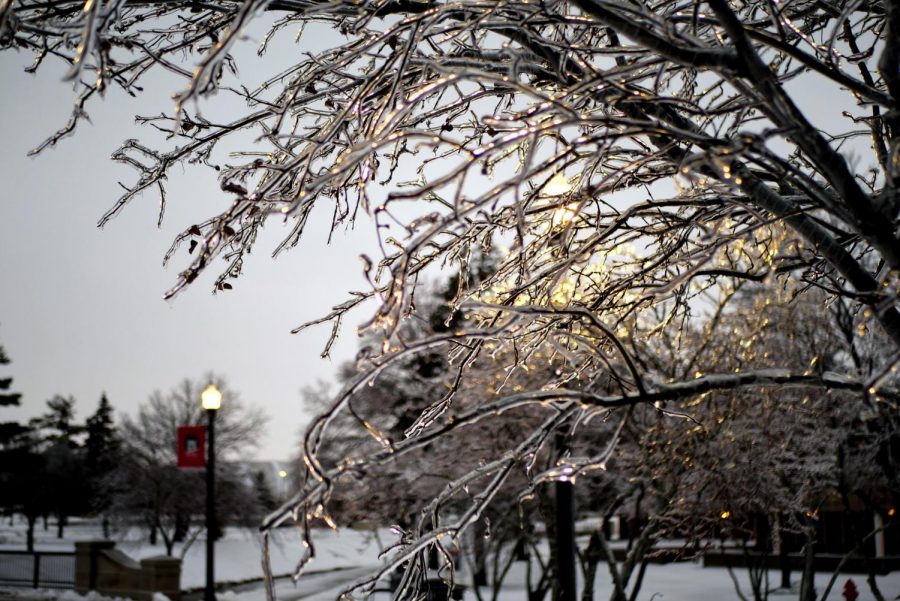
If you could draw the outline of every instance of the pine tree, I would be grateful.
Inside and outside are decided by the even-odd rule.
[[[89,471],[95,475],[102,475],[108,472],[115,463],[116,455],[120,447],[120,441],[116,432],[113,416],[113,409],[104,392],[96,410],[86,421],[86,431],[87,437],[85,442],[86,460]]]
[[[73,396],[66,397],[57,394],[47,402],[48,412],[31,420],[31,426],[36,430],[40,431],[43,442],[52,445],[56,443],[61,443],[70,448],[78,447],[76,437],[84,433],[85,427],[76,423],[74,406],[75,400]]]
[[[107,511],[110,505],[113,492],[110,482],[110,475],[118,464],[121,443],[115,427],[112,408],[104,392],[96,410],[86,421],[85,461],[90,487],[90,500],[93,509],[103,513],[103,533],[105,538],[110,535]]]
[[[5,378],[0,378],[0,406],[19,406],[21,399],[21,393],[13,393],[7,392],[11,387],[13,379],[10,376]],[[4,347],[0,344],[0,365],[8,365],[11,361],[5,351]]]
[[[76,438],[85,432],[85,427],[75,422],[74,397],[57,395],[47,401],[48,412],[30,421],[31,426],[37,434],[38,448],[46,463],[47,487],[51,494],[53,510],[57,517],[57,536],[62,539],[68,516],[84,512],[89,507],[90,490],[88,486],[84,452]]]
[[[34,450],[34,439],[30,434],[32,430],[29,425],[10,421],[0,423],[0,508],[9,513],[20,512],[25,515],[27,522],[26,545],[28,551],[32,551],[34,544],[34,526],[39,516],[45,513],[48,496],[44,487],[46,480],[44,472],[45,458]],[[21,393],[11,393],[12,377],[0,378],[0,406],[18,406],[21,402]],[[4,348],[0,344],[0,365],[8,365],[11,361]]]
[[[26,432],[28,428],[16,422],[0,422],[0,448],[5,448],[11,445],[15,439]],[[10,377],[0,378],[0,407],[5,406],[18,406],[21,402],[21,393],[16,393],[8,392],[11,388],[13,379]],[[2,345],[0,345],[0,365],[8,365],[11,361]]]

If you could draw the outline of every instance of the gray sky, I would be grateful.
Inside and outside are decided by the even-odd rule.
[[[161,299],[188,261],[184,250],[164,269],[161,259],[176,234],[219,211],[227,200],[209,170],[192,170],[169,182],[170,202],[162,229],[156,229],[158,197],[145,193],[101,231],[95,224],[121,192],[116,181],[134,181],[135,172],[108,159],[123,139],[145,137],[146,129],[133,125],[133,114],[152,114],[171,107],[170,95],[181,88],[173,80],[147,79],[148,93],[135,100],[114,92],[87,108],[93,124],[83,123],[76,134],[36,158],[26,158],[26,152],[64,124],[71,109],[72,87],[61,82],[62,67],[50,63],[35,76],[21,72],[31,56],[0,53],[0,77],[4,91],[0,98],[0,177],[4,183],[0,198],[0,339],[14,363],[1,369],[0,376],[13,376],[14,390],[24,393],[22,407],[3,409],[2,419],[23,419],[42,413],[53,394],[75,395],[79,420],[91,414],[104,390],[118,413],[130,413],[156,389],[168,389],[185,377],[196,378],[211,370],[224,375],[247,403],[262,405],[271,418],[258,458],[285,458],[294,453],[299,430],[309,417],[301,405],[301,387],[331,378],[339,362],[354,355],[357,339],[350,326],[333,350],[333,361],[318,358],[331,326],[323,325],[298,336],[289,334],[293,326],[323,315],[352,289],[366,289],[358,255],[374,247],[370,227],[337,236],[330,246],[325,245],[330,214],[324,206],[314,213],[303,243],[273,261],[269,255],[288,228],[271,223],[232,291],[211,295],[213,270],[171,302]]]

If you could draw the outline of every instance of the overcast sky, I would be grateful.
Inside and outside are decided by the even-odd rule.
[[[301,403],[300,389],[319,380],[330,381],[339,362],[354,355],[357,341],[351,322],[329,361],[318,358],[331,326],[323,325],[299,335],[290,335],[291,328],[325,314],[351,290],[365,289],[359,253],[372,253],[374,242],[369,227],[337,236],[329,247],[325,244],[331,212],[320,206],[300,246],[274,260],[268,255],[288,229],[271,223],[232,291],[211,295],[213,271],[171,302],[162,297],[188,262],[184,251],[165,269],[161,260],[176,234],[221,210],[226,199],[209,171],[192,170],[168,183],[170,202],[162,229],[156,229],[158,195],[144,194],[101,231],[95,223],[121,193],[116,181],[134,181],[134,171],[110,161],[109,156],[125,138],[145,136],[145,130],[133,124],[133,114],[152,114],[171,107],[170,95],[181,88],[173,80],[147,79],[148,92],[136,101],[115,93],[87,108],[93,124],[83,123],[76,134],[36,158],[26,158],[26,152],[64,124],[71,110],[72,87],[61,82],[62,67],[48,64],[36,77],[22,72],[31,56],[0,53],[0,140],[0,179],[3,183],[0,228],[0,341],[14,363],[0,369],[0,377],[13,376],[14,390],[23,393],[22,408],[3,408],[0,421],[29,418],[43,412],[53,394],[72,395],[77,399],[77,416],[81,421],[93,411],[104,390],[118,413],[130,413],[156,389],[168,389],[185,377],[198,378],[210,370],[225,375],[245,402],[262,406],[271,418],[257,457],[279,459],[293,455],[299,431],[309,418]]]

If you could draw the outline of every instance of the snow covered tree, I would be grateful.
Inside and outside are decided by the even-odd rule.
[[[670,536],[690,539],[689,550],[703,551],[705,541],[726,537],[742,546],[751,567],[747,597],[759,600],[767,598],[767,554],[778,552],[787,561],[787,552],[821,550],[823,530],[818,515],[824,511],[865,507],[869,513],[855,514],[869,520],[847,530],[845,542],[865,556],[873,534],[872,514],[878,512],[889,523],[886,513],[898,497],[893,471],[883,468],[875,457],[888,455],[887,441],[898,433],[895,419],[877,417],[877,406],[890,406],[894,401],[879,402],[848,391],[785,387],[726,391],[709,390],[696,398],[668,403],[656,408],[636,407],[630,428],[608,468],[634,482],[643,481],[648,492],[645,502],[653,508],[648,522],[657,521],[655,538]],[[737,291],[719,311],[690,331],[672,330],[684,339],[677,345],[666,335],[656,351],[656,371],[674,379],[692,370],[698,378],[704,373],[761,369],[774,364],[801,373],[817,373],[829,378],[847,367],[853,354],[863,363],[871,360],[864,347],[879,348],[871,333],[860,338],[858,331],[842,333],[839,305],[825,306],[822,292],[803,293],[786,284],[775,290]],[[813,565],[810,561],[801,572],[801,590],[810,591]],[[628,344],[641,344],[647,338],[639,332],[628,335]],[[898,535],[892,526],[885,536]]]
[[[172,135],[160,141],[127,140],[113,157],[139,173],[100,222],[106,223],[144,192],[166,208],[165,178],[180,167],[216,170],[224,198],[222,211],[184,229],[167,256],[188,263],[168,296],[177,294],[220,258],[225,262],[215,287],[225,290],[240,273],[264,223],[285,220],[291,228],[278,252],[296,244],[316,206],[333,215],[333,228],[368,219],[381,237],[381,256],[364,260],[368,286],[313,324],[331,322],[336,336],[351,310],[371,307],[364,329],[376,338],[368,372],[358,375],[311,426],[303,445],[311,476],[281,515],[317,516],[343,474],[367,472],[429,447],[435,439],[524,407],[542,416],[498,457],[447,483],[393,557],[398,566],[437,542],[454,540],[477,519],[504,484],[560,433],[577,440],[591,423],[625,423],[631,406],[661,411],[709,393],[797,386],[817,395],[840,389],[885,408],[896,396],[894,375],[900,355],[898,200],[900,127],[900,6],[893,0],[858,2],[671,1],[554,0],[505,2],[418,0],[253,0],[245,2],[101,2],[15,0],[0,4],[0,46],[33,51],[38,72],[46,59],[62,59],[78,89],[71,121],[35,150],[51,147],[75,128],[99,95],[112,86],[137,95],[142,76],[154,67],[185,79],[174,105],[139,121]],[[758,288],[765,296],[788,282],[797,293],[819,288],[831,302],[845,303],[852,326],[884,341],[884,351],[869,362],[835,363],[837,374],[771,360],[739,365],[744,341],[717,349],[734,359],[726,372],[660,371],[655,358],[665,343],[678,353],[692,330],[738,288]],[[451,386],[421,405],[401,441],[371,436],[383,449],[358,460],[325,465],[318,457],[337,415],[349,410],[350,398],[393,364],[437,352],[450,358]],[[479,250],[502,244],[510,247],[488,276],[458,290],[449,309],[471,313],[464,327],[411,342],[399,336],[427,268],[451,265],[465,276]],[[549,347],[565,360],[553,379],[537,378],[457,411],[455,398],[480,361],[511,373]],[[528,477],[559,479],[606,466],[605,450],[570,458]],[[257,30],[262,36],[258,56],[241,62],[258,80],[247,83],[237,76],[238,39]],[[247,107],[230,120],[204,117],[205,100],[215,93]],[[451,499],[467,499],[469,510],[444,515],[439,511]],[[715,366],[712,347],[699,345],[692,352]],[[765,331],[749,343],[762,348],[777,332]],[[298,43],[300,52],[265,50]],[[617,446],[613,429],[603,449]],[[646,339],[628,345],[629,331]]]

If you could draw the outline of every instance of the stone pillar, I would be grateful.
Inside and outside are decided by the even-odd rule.
[[[180,581],[181,567],[181,559],[167,556],[154,556],[156,557],[145,558],[140,561],[141,569],[144,574],[144,590],[148,593],[148,598],[152,598],[153,593],[160,592],[173,601],[180,601],[181,595]]]
[[[75,543],[76,566],[75,571],[75,590],[80,594],[85,594],[89,591],[97,588],[100,555],[103,551],[115,548],[115,541],[104,540],[89,540]]]

